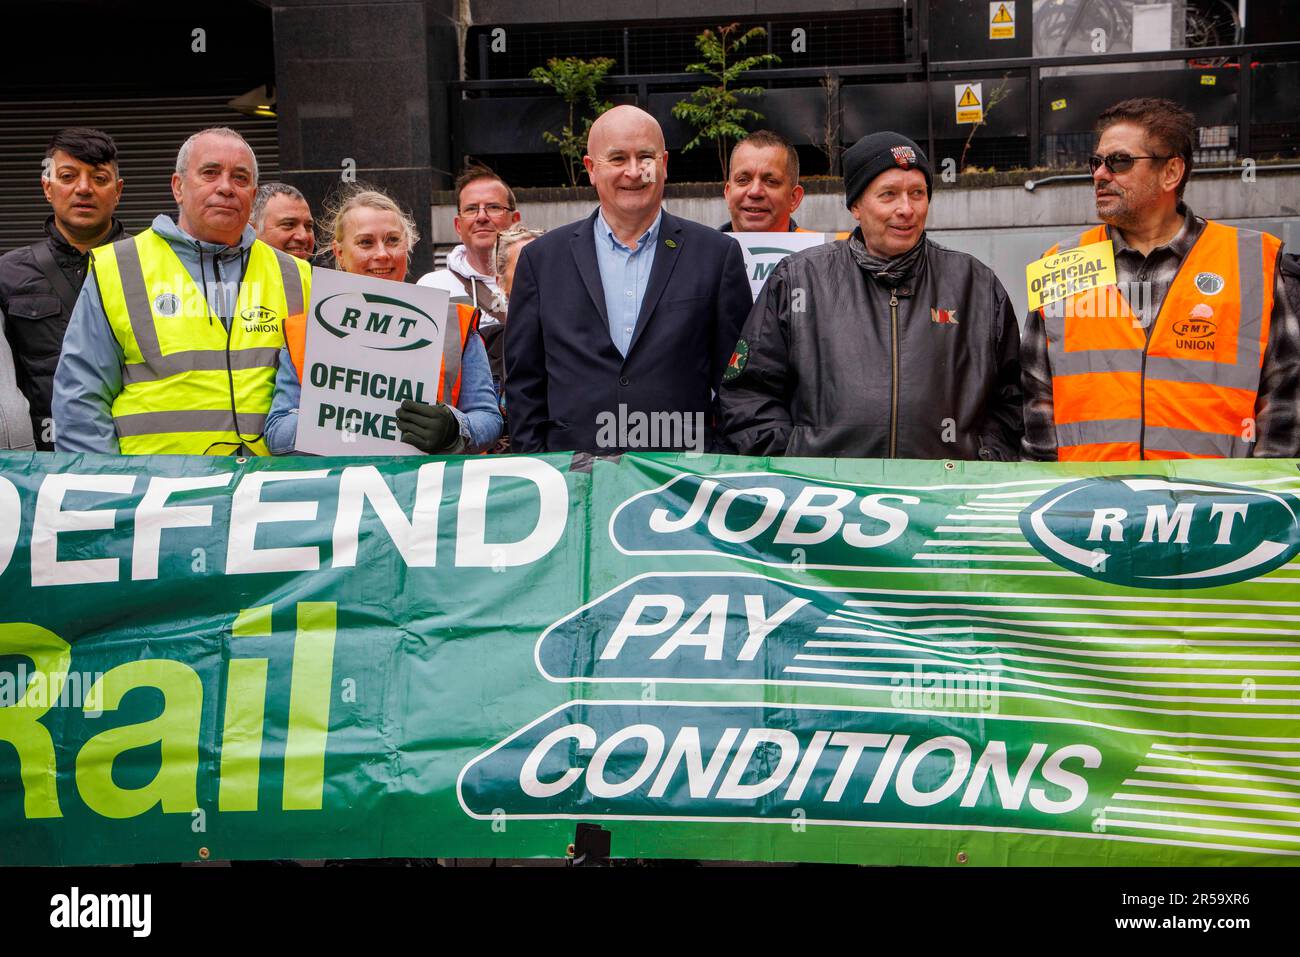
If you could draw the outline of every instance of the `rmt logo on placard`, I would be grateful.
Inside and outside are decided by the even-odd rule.
[[[1212,482],[1141,476],[1089,478],[1050,490],[1020,514],[1020,529],[1036,550],[1060,566],[1092,578],[1123,586],[1172,589],[1203,588],[1251,580],[1285,564],[1300,550],[1300,501],[1290,494]]]
[[[431,344],[430,335],[436,334],[439,322],[415,305],[395,298],[362,292],[344,292],[325,297],[315,306],[314,315],[317,322],[332,335],[341,338],[351,338],[362,347],[384,351],[406,351],[418,349]]]

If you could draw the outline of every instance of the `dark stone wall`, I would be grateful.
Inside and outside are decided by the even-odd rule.
[[[274,0],[273,14],[278,117],[282,179],[302,189],[316,211],[344,182],[345,174],[384,190],[413,214],[421,233],[427,233],[432,189],[448,186],[447,125],[447,83],[456,78],[455,0]],[[411,273],[416,276],[432,268],[432,251],[428,242],[419,242],[412,256]]]

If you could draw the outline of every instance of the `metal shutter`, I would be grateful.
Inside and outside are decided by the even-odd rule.
[[[0,253],[41,239],[50,207],[43,196],[39,179],[44,152],[53,133],[64,126],[89,126],[108,132],[118,145],[120,171],[126,182],[117,214],[132,234],[146,228],[158,213],[176,213],[169,185],[177,151],[188,135],[208,126],[228,126],[240,132],[253,147],[259,164],[259,180],[264,182],[279,176],[278,136],[275,119],[250,117],[230,109],[227,102],[246,91],[238,90],[222,96],[128,98],[93,100],[6,100],[0,103]]]

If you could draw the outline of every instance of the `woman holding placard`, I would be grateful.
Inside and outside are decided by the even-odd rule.
[[[501,433],[502,423],[485,348],[477,330],[477,314],[460,315],[459,329],[447,328],[447,336],[459,334],[462,344],[460,373],[446,396],[441,387],[436,404],[405,400],[396,411],[401,440],[427,454],[451,454],[481,450],[492,445]],[[326,235],[332,235],[332,250],[338,268],[346,272],[404,283],[411,250],[419,236],[411,217],[381,190],[356,186],[344,193],[326,213]],[[281,352],[275,395],[266,425],[267,441],[273,454],[292,454],[296,445],[305,337],[304,330],[286,328],[287,345]]]

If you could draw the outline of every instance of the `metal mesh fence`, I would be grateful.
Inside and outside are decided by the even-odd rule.
[[[701,58],[694,40],[703,29],[725,25],[726,17],[612,26],[601,24],[556,24],[512,26],[493,36],[494,27],[474,27],[468,32],[466,47],[466,76],[477,79],[522,78],[552,57],[609,57],[616,61],[612,74],[677,73]],[[743,50],[743,54],[772,52],[781,57],[780,67],[814,67],[899,62],[905,59],[905,20],[903,9],[865,11],[849,15],[803,15],[793,14],[740,20],[742,32],[752,27],[765,27],[767,36],[753,40]]]

